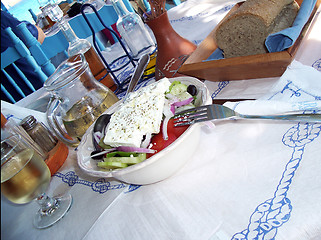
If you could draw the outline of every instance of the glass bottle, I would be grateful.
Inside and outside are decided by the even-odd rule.
[[[124,4],[121,0],[111,0],[113,6],[119,17],[117,21],[117,28],[122,38],[126,43],[132,54],[134,58],[140,53],[148,53],[152,52],[155,48],[155,44],[152,39],[140,16],[133,12],[129,12]]]
[[[55,147],[57,143],[57,141],[53,134],[40,122],[37,121],[34,116],[30,115],[29,115],[20,122],[20,124],[26,131],[35,142],[47,153]]]
[[[89,41],[85,39],[79,39],[72,29],[68,22],[63,18],[63,13],[58,5],[52,5],[52,7],[49,11],[50,18],[57,22],[64,35],[66,39],[69,43],[68,52],[69,57],[74,56],[78,54],[84,54],[85,58],[89,65],[89,67],[96,80],[100,81],[110,89],[115,90],[116,86],[114,82],[108,73],[107,69],[99,56],[94,49]]]
[[[39,2],[41,12],[42,12],[40,16],[44,17],[42,19],[41,17],[42,25],[42,29],[44,30],[48,29],[53,26],[56,22],[51,19],[48,15],[48,10],[52,7],[51,2],[51,0],[38,0],[38,4]]]
[[[42,12],[42,16],[44,17],[43,22],[43,30],[49,29],[51,27],[57,22],[54,21],[50,19],[52,18],[49,17],[46,9],[51,6],[46,5],[48,6],[40,7],[40,9]]]

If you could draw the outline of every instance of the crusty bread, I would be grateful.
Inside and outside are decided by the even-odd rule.
[[[215,35],[215,40],[219,48],[223,50],[225,58],[258,54],[266,53],[265,40],[268,35],[286,28],[292,25],[298,11],[299,7],[293,0],[247,0],[233,13],[228,18],[221,22],[217,28]]]

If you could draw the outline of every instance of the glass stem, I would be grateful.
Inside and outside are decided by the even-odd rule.
[[[40,210],[39,211],[41,215],[51,215],[59,206],[59,201],[56,199],[50,197],[45,193],[44,193],[37,197],[37,202],[40,206]]]

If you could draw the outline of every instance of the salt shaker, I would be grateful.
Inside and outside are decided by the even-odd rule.
[[[20,124],[26,131],[35,142],[47,153],[55,147],[57,143],[57,140],[51,132],[47,129],[45,125],[40,122],[37,121],[34,116],[30,115],[29,115],[20,122]]]

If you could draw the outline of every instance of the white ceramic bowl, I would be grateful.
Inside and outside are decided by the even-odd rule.
[[[77,152],[78,165],[83,171],[92,176],[99,177],[109,178],[111,177],[124,182],[131,184],[143,185],[155,183],[165,179],[169,177],[179,170],[190,158],[190,157],[196,150],[200,137],[200,124],[195,124],[190,126],[186,131],[169,146],[158,153],[142,162],[123,169],[115,170],[111,171],[102,169],[97,167],[97,161],[90,158],[90,154],[94,149],[92,141],[92,135],[93,125],[88,129],[82,139]],[[188,85],[192,84],[196,86],[201,97],[201,105],[211,104],[212,102],[209,92],[204,83],[193,77],[178,77],[169,79],[171,82],[177,80]],[[106,111],[106,113],[111,113],[115,111],[119,105],[119,102]]]

